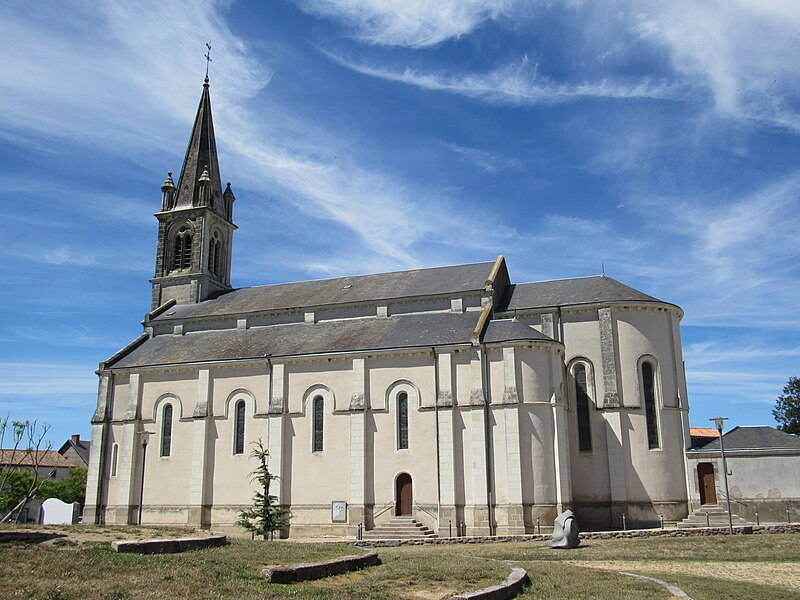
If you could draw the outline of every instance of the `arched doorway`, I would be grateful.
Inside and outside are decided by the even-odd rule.
[[[717,504],[715,475],[714,472],[714,467],[712,463],[698,463],[697,470],[701,505],[710,504]]]
[[[396,497],[395,516],[412,515],[413,492],[412,483],[412,479],[410,475],[406,473],[401,473],[396,479]]]

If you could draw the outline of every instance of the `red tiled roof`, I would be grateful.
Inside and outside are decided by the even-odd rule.
[[[35,466],[37,462],[40,467],[61,467],[68,468],[72,466],[70,462],[59,453],[53,450],[28,451],[24,450],[0,450],[0,466]]]
[[[690,428],[690,435],[697,437],[713,437],[715,438],[719,436],[718,431],[713,428]]]

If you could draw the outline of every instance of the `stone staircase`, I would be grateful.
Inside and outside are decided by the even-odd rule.
[[[678,523],[678,527],[727,527],[729,523],[727,510],[722,505],[705,505],[689,514],[683,521]],[[732,516],[732,522],[734,526],[739,526],[750,525],[750,523],[735,513]]]
[[[438,537],[435,533],[422,524],[418,522],[411,516],[395,516],[387,522],[369,531],[363,532],[363,539],[409,539],[432,538]]]

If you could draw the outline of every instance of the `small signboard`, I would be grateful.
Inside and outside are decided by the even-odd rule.
[[[332,501],[331,506],[331,514],[332,522],[347,522],[347,503],[344,501]]]

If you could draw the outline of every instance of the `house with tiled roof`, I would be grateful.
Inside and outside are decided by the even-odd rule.
[[[800,437],[769,426],[738,426],[725,433],[723,438],[728,474],[728,484],[731,503],[731,512],[750,522],[800,522]],[[713,440],[687,451],[691,508],[695,511],[701,511],[708,507],[722,506],[726,504],[725,499],[721,452],[722,447],[717,430],[711,430],[715,434]]]
[[[88,467],[89,461],[91,442],[86,440],[82,440],[79,434],[74,434],[59,448],[58,453],[65,457],[69,461],[72,466],[81,467]]]
[[[68,476],[73,465],[63,456],[58,452],[51,450],[0,449],[0,470],[10,469],[17,470],[25,470],[38,473],[40,477],[45,477],[54,481],[60,480]],[[37,498],[27,503],[20,514],[19,520],[24,523],[31,522],[39,522],[42,500]]]

